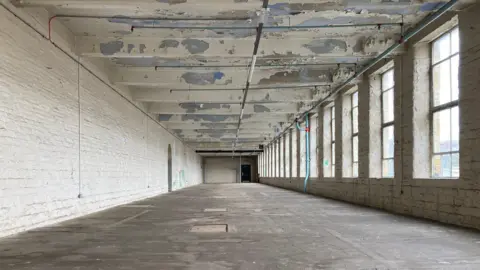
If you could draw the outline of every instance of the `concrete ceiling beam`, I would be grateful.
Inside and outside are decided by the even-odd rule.
[[[236,132],[237,126],[237,122],[233,122],[227,123],[229,122],[219,123],[194,123],[190,122],[186,123],[168,123],[164,122],[164,125],[168,128],[172,130],[184,130],[184,132],[188,132],[191,129],[193,133],[196,130],[226,130]],[[267,133],[277,128],[281,128],[281,126],[274,123],[256,122],[251,122],[249,123],[242,123],[240,130],[241,133],[247,132]]]
[[[242,109],[240,104],[203,103],[182,103],[178,104],[168,103],[151,103],[148,107],[149,112],[155,114],[193,114],[234,115],[238,115]],[[299,113],[299,104],[291,103],[260,103],[258,104],[246,104],[244,111],[245,114],[252,114],[256,113],[265,114],[280,114]]]
[[[221,135],[228,135],[231,136],[232,134],[234,139],[237,132],[237,130],[235,129],[194,129],[196,130],[188,129],[173,129],[174,132],[180,136],[191,137],[195,136],[202,135],[213,137],[217,137]],[[275,133],[273,129],[267,130],[257,130],[241,128],[239,131],[239,136],[243,138],[254,137],[259,137],[270,136]]]
[[[213,124],[234,123],[238,123],[239,116],[229,115],[159,115],[159,121],[162,122],[168,126],[173,123],[187,124],[192,123],[208,123]],[[281,115],[271,114],[267,115],[253,114],[245,114],[242,119],[242,123],[257,123],[261,122],[267,125],[270,123],[278,123],[282,122],[285,123],[289,121],[289,120],[293,120],[291,115]]]
[[[130,92],[132,92],[132,96],[135,101],[173,103],[189,103],[193,102],[200,103],[224,103],[228,104],[241,102],[243,97],[243,91],[241,90],[228,91],[216,90],[175,91],[151,89],[135,89]],[[309,88],[302,88],[294,89],[286,88],[284,89],[275,89],[251,90],[247,98],[247,102],[266,103],[273,103],[277,102],[286,103],[290,103],[309,102],[314,101],[314,95],[316,91]]]
[[[92,57],[146,57],[179,58],[192,55],[200,55],[204,57],[251,57],[253,42],[252,38],[167,38],[163,39],[155,38],[137,38],[121,37],[108,38],[82,37],[77,40],[78,53],[83,56]],[[337,33],[336,37],[321,37],[312,32],[308,38],[291,38],[268,36],[262,40],[259,50],[258,56],[289,55],[294,57],[307,56],[329,56],[333,57],[346,56],[355,56],[360,57],[373,56],[387,48],[398,39],[398,29],[395,34],[382,34],[376,33],[370,37],[350,31],[344,31],[342,35]],[[254,34],[256,30],[249,30]],[[308,35],[308,31],[304,33]]]
[[[156,86],[161,87],[191,89],[191,88],[202,89],[214,87],[223,88],[236,88],[241,89],[245,87],[246,77],[248,73],[245,69],[230,71],[225,71],[221,69],[206,71],[170,70],[166,70],[158,69],[158,71],[132,68],[127,72],[118,73],[113,79],[115,84],[133,86],[144,86],[151,87]],[[251,83],[253,89],[257,85],[261,87],[272,85],[286,84],[315,85],[328,85],[332,83],[334,78],[334,73],[353,73],[353,67],[328,68],[323,67],[301,68],[294,68],[274,69],[269,70],[265,69],[255,71]]]
[[[226,142],[224,141],[230,142],[235,140],[236,136],[235,134],[222,134],[218,134],[213,136],[203,134],[187,135],[178,135],[185,141],[210,142]],[[269,142],[274,138],[274,134],[263,135],[257,134],[244,134],[237,140],[244,142]]]

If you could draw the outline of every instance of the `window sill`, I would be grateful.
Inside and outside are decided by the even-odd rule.
[[[454,187],[460,184],[461,182],[459,178],[415,178],[413,179],[412,180],[412,185],[416,186],[433,187]]]

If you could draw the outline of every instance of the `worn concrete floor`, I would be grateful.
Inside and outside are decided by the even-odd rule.
[[[68,269],[196,269],[429,269],[480,269],[480,233],[394,215],[383,212],[257,184],[229,184],[225,185],[202,185],[105,211],[50,227],[42,228],[0,240],[0,269],[40,269],[45,270]],[[228,224],[228,232],[218,233],[205,233],[189,232],[193,225]],[[218,212],[222,209],[210,209],[217,212],[203,212],[209,208],[226,208],[227,212]]]

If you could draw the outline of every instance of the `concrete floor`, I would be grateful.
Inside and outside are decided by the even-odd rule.
[[[136,269],[302,269],[480,269],[480,233],[460,229],[394,215],[383,212],[257,184],[226,184],[222,185],[201,185],[73,220],[56,226],[41,228],[0,241],[0,269]],[[228,224],[228,233],[203,233],[189,232],[193,225]],[[227,212],[203,212],[209,208],[227,208]]]

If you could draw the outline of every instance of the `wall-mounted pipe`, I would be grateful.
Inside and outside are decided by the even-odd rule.
[[[305,163],[306,171],[306,175],[304,181],[304,190],[305,194],[307,192],[307,188],[308,182],[310,175],[310,139],[309,135],[310,131],[309,121],[308,116],[308,112],[305,116],[305,123],[306,125],[304,130],[305,132],[305,149],[306,165]],[[296,121],[297,130],[302,131],[302,129],[300,126],[298,121]]]
[[[317,107],[329,101],[338,93],[352,82],[389,55],[421,31],[426,27],[443,15],[453,7],[459,0],[451,0],[435,12],[429,16],[425,18],[413,28],[410,30],[403,36],[394,44],[386,50],[364,66],[359,70],[350,78],[332,91],[324,98],[314,103],[312,107],[303,113],[300,117],[301,118],[307,115]],[[293,122],[282,132],[275,138],[272,141],[281,136],[295,124],[295,122]]]
[[[308,25],[286,26],[264,26],[263,29],[266,30],[291,30],[314,29],[339,28],[351,28],[370,27],[374,27],[379,28],[387,26],[397,26],[399,27],[403,25],[403,23],[365,23],[361,24],[336,24],[314,25]],[[142,26],[131,26],[132,31],[135,29],[179,29],[202,30],[254,30],[258,28],[254,26],[173,26],[147,25]]]

